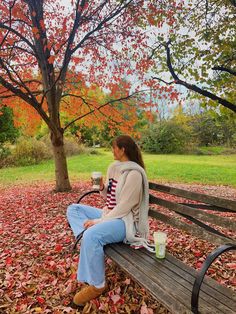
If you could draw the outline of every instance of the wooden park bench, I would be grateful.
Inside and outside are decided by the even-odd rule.
[[[149,188],[153,191],[156,196],[150,193],[149,197],[150,205],[154,204],[158,205],[156,209],[150,208],[149,212],[149,216],[191,234],[196,237],[207,241],[218,246],[218,248],[208,255],[199,271],[198,272],[167,252],[165,259],[157,259],[154,254],[149,252],[145,249],[134,249],[127,245],[122,243],[113,244],[105,246],[105,253],[136,281],[148,290],[152,296],[162,304],[171,312],[175,314],[194,313],[220,313],[231,314],[236,313],[236,293],[232,290],[221,285],[215,280],[205,275],[212,262],[223,253],[232,250],[236,249],[236,240],[223,234],[222,227],[235,233],[236,229],[236,220],[220,216],[215,213],[220,212],[236,213],[236,201],[221,198],[154,183],[149,183]],[[173,215],[169,215],[158,210],[159,206],[166,208],[177,214]],[[164,195],[172,195],[178,198],[182,200],[174,202],[165,199]],[[85,197],[92,193],[100,193],[95,191],[89,191],[80,197],[78,203]],[[75,247],[79,240],[75,242]]]

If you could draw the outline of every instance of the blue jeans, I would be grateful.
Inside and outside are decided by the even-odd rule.
[[[94,225],[85,230],[82,240],[80,250],[80,257],[78,267],[77,277],[78,281],[87,283],[91,285],[99,286],[105,283],[105,263],[103,246],[110,243],[122,242],[124,239],[126,234],[125,229],[125,225],[122,219],[114,219],[108,221],[102,222]],[[86,220],[101,218],[102,210],[89,206],[81,204],[73,204],[67,207],[67,218],[75,237],[85,229],[83,225]]]

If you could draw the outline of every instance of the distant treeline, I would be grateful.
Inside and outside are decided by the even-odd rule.
[[[174,116],[164,119],[158,119],[156,116],[153,122],[148,121],[141,112],[134,130],[138,135],[137,139],[143,151],[154,153],[183,153],[204,154],[204,150],[201,149],[201,147],[221,146],[226,148],[218,152],[233,152],[236,148],[236,115],[227,111],[228,112],[218,113],[213,110],[204,110],[198,113],[192,114],[185,113],[182,109],[176,110],[173,115]],[[85,128],[81,127],[79,130],[82,142],[90,146],[95,144],[99,144],[104,147],[109,146],[114,135],[118,135],[120,133],[118,127],[110,136],[109,129],[105,123],[102,129],[95,128]],[[211,153],[209,149],[207,153]]]

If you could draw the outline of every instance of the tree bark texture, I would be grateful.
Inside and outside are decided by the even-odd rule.
[[[55,190],[58,192],[66,191],[71,190],[71,187],[68,174],[67,162],[64,147],[63,133],[59,133],[55,135],[54,133],[51,133],[51,141],[52,145],[55,164],[55,169],[56,185]]]

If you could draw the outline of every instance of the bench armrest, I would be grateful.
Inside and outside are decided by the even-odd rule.
[[[236,244],[230,243],[229,244],[225,244],[212,251],[207,257],[202,266],[199,272],[197,273],[195,281],[193,286],[191,300],[191,309],[194,314],[198,314],[198,302],[200,289],[205,275],[208,269],[217,257],[226,252],[230,250],[236,250]]]
[[[92,190],[90,191],[89,191],[85,193],[81,196],[80,197],[77,202],[78,203],[80,203],[83,198],[91,194],[96,193],[101,193],[97,190]]]

